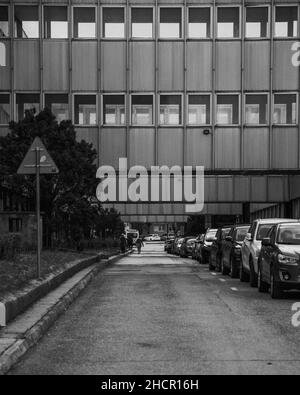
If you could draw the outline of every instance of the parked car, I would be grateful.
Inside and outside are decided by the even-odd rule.
[[[184,238],[178,238],[176,239],[175,240],[173,246],[173,254],[178,255],[179,255],[181,246],[184,240]]]
[[[157,234],[151,234],[146,236],[145,235],[144,241],[161,241],[161,239],[159,235]]]
[[[190,256],[192,256],[192,252],[194,247],[196,238],[193,236],[191,237],[185,237],[182,243],[180,248],[179,255],[184,258],[186,258]]]
[[[209,268],[210,270],[214,270],[221,271],[221,254],[223,242],[225,241],[225,237],[229,234],[231,228],[229,227],[225,227],[223,228],[219,228],[216,233],[215,237],[211,245],[209,259]]]
[[[269,231],[266,238],[262,239],[262,247],[259,255],[258,264],[258,288],[260,292],[268,292],[270,287],[272,299],[280,299],[283,295],[283,291],[295,289],[300,291],[300,223],[291,222],[287,223],[281,223],[272,227]]]
[[[216,236],[217,230],[218,229],[208,229],[205,234],[204,237],[203,243],[200,244],[199,261],[200,263],[205,264],[209,262],[209,258],[210,254],[211,246]]]
[[[199,261],[200,257],[201,245],[203,244],[204,240],[204,234],[201,234],[196,238],[192,252],[192,259],[197,260]]]
[[[253,287],[257,287],[258,273],[258,258],[260,253],[262,240],[266,237],[270,229],[275,225],[286,222],[297,222],[297,220],[283,219],[259,219],[254,221],[249,230],[249,232],[246,236],[242,246],[241,253],[240,278],[240,282],[245,282],[250,281],[250,285]]]
[[[232,278],[237,278],[239,275],[240,264],[241,254],[241,250],[242,244],[246,236],[249,231],[250,225],[239,225],[241,224],[232,226],[229,233],[225,238],[222,244],[221,251],[221,271],[223,275],[230,274]]]

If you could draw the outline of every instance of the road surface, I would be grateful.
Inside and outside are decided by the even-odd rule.
[[[141,255],[134,254],[109,267],[97,277],[49,331],[35,348],[28,352],[9,374],[218,374],[300,374],[300,327],[296,328],[291,324],[293,303],[300,300],[299,295],[294,293],[279,301],[272,301],[269,295],[260,295],[257,290],[222,275],[209,272],[207,267],[191,260],[165,255],[162,245],[147,244]]]

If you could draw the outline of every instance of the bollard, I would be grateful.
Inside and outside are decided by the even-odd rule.
[[[0,327],[5,327],[6,325],[6,309],[4,304],[0,302]]]

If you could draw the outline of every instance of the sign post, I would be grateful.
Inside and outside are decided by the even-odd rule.
[[[53,160],[40,139],[41,138],[36,137],[31,147],[27,153],[22,163],[19,168],[17,173],[21,175],[29,175],[36,174],[36,208],[37,230],[37,278],[41,278],[41,251],[42,247],[41,228],[40,201],[40,174],[58,174],[59,171]]]

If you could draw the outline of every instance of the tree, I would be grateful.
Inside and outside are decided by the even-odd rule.
[[[45,225],[49,228],[50,233],[61,227],[71,232],[74,228],[74,223],[84,233],[86,226],[92,225],[95,208],[90,202],[95,193],[97,182],[95,175],[97,170],[95,162],[98,154],[91,144],[84,141],[76,141],[76,133],[71,121],[63,121],[59,123],[49,109],[45,109],[37,115],[32,111],[26,111],[24,119],[18,122],[11,122],[9,127],[10,131],[5,137],[0,137],[0,184],[4,185],[19,196],[27,196],[29,200],[35,201],[35,178],[31,176],[23,176],[17,175],[17,170],[36,136],[40,137],[60,171],[58,175],[41,175],[41,209],[43,213]]]

